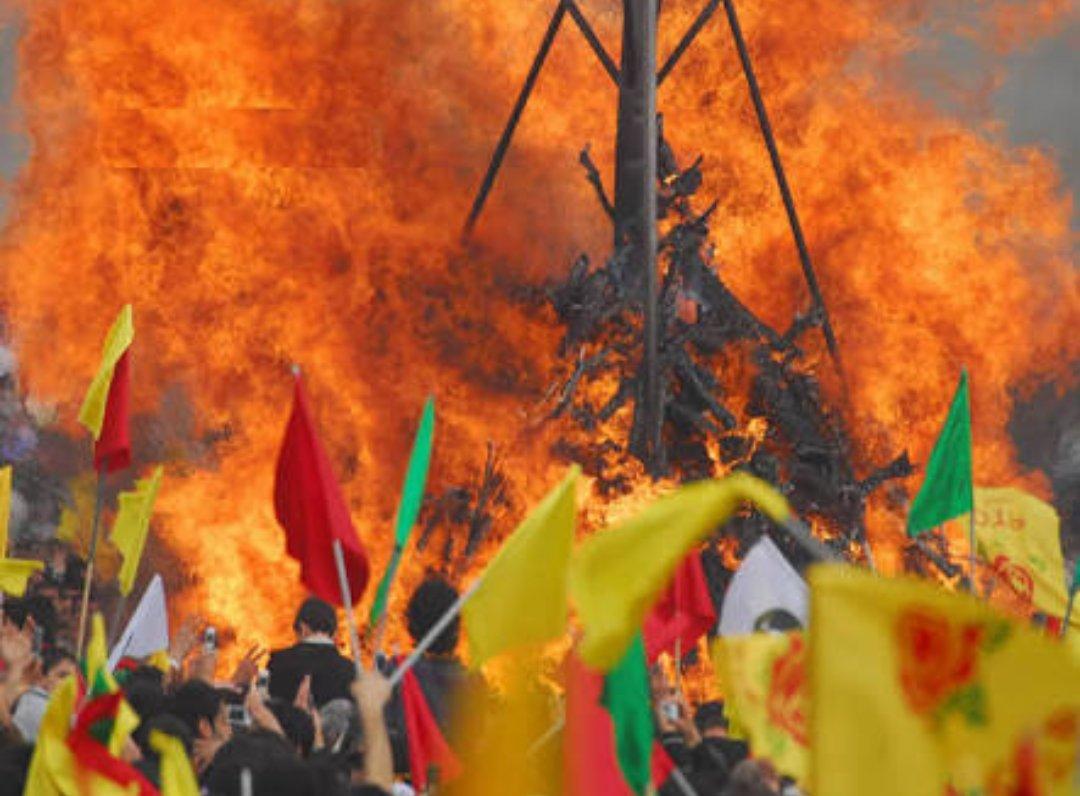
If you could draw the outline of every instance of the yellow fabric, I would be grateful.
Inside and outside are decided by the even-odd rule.
[[[1010,613],[1027,618],[1034,610],[1058,619],[1064,617],[1068,596],[1065,566],[1061,550],[1058,515],[1052,506],[1025,492],[1012,488],[977,488],[975,492],[975,524],[977,549],[989,572],[989,598],[992,604]],[[1074,612],[1070,634],[1080,634],[1080,612]]]
[[[0,559],[7,557],[12,483],[12,470],[10,466],[0,467]]]
[[[480,586],[462,610],[472,666],[478,667],[505,650],[543,642],[563,634],[568,618],[567,569],[574,538],[576,507],[576,487],[581,469],[575,464],[559,485],[550,491],[507,540],[485,570]]]
[[[200,792],[195,774],[182,742],[174,737],[156,730],[152,730],[149,737],[150,746],[160,755],[160,796],[197,796]]]
[[[159,465],[150,477],[138,480],[133,490],[122,493],[118,499],[119,505],[111,536],[112,542],[123,557],[123,562],[118,573],[118,583],[122,595],[129,595],[133,587],[145,544],[154,504],[160,485],[163,469]]]
[[[807,645],[804,633],[797,631],[783,634],[766,633],[720,638],[713,644],[713,660],[725,697],[725,711],[731,723],[732,734],[747,739],[754,755],[770,759],[779,771],[805,784],[809,770],[809,696],[807,688]]]
[[[161,650],[151,654],[143,660],[148,665],[158,669],[167,676],[171,669],[171,661],[167,650]]]
[[[580,546],[571,563],[569,577],[570,593],[586,632],[580,646],[580,657],[589,667],[607,672],[617,664],[640,628],[646,615],[688,550],[733,515],[744,501],[749,501],[778,522],[787,519],[790,514],[785,498],[763,482],[742,472],[721,480],[703,481],[679,488],[629,519],[591,537]]]
[[[44,567],[43,563],[39,561],[14,559],[0,559],[0,592],[20,598],[25,592],[29,577]]]
[[[4,466],[0,471],[0,592],[20,598],[25,592],[29,576],[43,568],[43,563],[39,561],[14,559],[7,558],[11,494],[12,485],[11,483],[12,471],[10,466]]]
[[[833,796],[902,796],[945,793],[976,794],[1037,793],[1059,796],[1070,794],[1080,720],[1080,662],[1062,644],[1004,616],[968,595],[952,594],[932,584],[908,579],[886,580],[851,567],[821,565],[811,570],[810,674],[811,712],[811,793]],[[1017,786],[1027,774],[1040,780],[1024,791]]]
[[[97,477],[93,471],[88,471],[72,479],[69,484],[73,505],[62,508],[57,534],[57,538],[69,544],[75,553],[84,559],[88,558],[92,529]],[[108,582],[117,576],[121,563],[120,554],[104,533],[101,533],[95,555],[95,581],[101,583]]]
[[[85,796],[90,793],[96,796],[131,796],[137,793],[137,786],[126,789],[110,781],[79,768],[66,740],[76,707],[77,689],[76,679],[72,676],[63,680],[52,693],[41,723],[24,792],[24,796]],[[124,725],[131,726],[129,716]],[[127,713],[134,714],[128,706]]]
[[[78,420],[92,435],[95,440],[99,439],[104,419],[108,395],[115,367],[120,358],[133,342],[134,333],[132,313],[132,308],[130,304],[124,306],[109,331],[102,352],[102,360],[87,392],[79,412]]]

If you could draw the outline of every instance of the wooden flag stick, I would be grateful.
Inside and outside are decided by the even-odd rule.
[[[339,539],[334,539],[333,544],[333,549],[337,570],[352,652],[357,673],[359,676],[363,671],[363,666],[359,638],[348,579],[345,565],[343,549]]]
[[[100,524],[104,501],[105,481],[105,474],[108,468],[108,457],[104,457],[97,475],[97,481],[95,503],[87,563],[85,572],[77,634],[76,657],[81,660],[84,646],[88,617],[89,601],[95,566],[96,554],[100,532]]]
[[[461,611],[470,598],[474,595],[483,580],[482,575],[463,593],[456,600],[430,629],[410,654],[395,670],[389,678],[389,685],[392,687],[398,684],[406,673],[438,638],[445,629]]]
[[[977,565],[976,540],[976,527],[974,501],[972,501],[972,506],[969,518],[969,543],[970,549],[969,553],[970,563],[970,581],[971,593],[977,596],[978,592],[976,575]]]

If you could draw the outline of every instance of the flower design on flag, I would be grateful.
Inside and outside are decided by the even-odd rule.
[[[1035,584],[1031,572],[1025,567],[1003,555],[998,555],[991,564],[992,568],[995,574],[1010,590],[1015,600],[1024,606],[1031,607],[1034,596]]]
[[[784,730],[801,746],[808,747],[808,736],[806,702],[806,647],[802,634],[791,634],[790,644],[785,652],[775,659],[772,665],[768,694],[766,700],[766,708],[769,719],[774,725]]]
[[[984,631],[979,624],[954,624],[930,609],[915,607],[900,613],[896,627],[900,661],[900,682],[904,696],[911,709],[920,714],[932,714],[947,701],[954,701],[970,719],[978,719],[977,694],[971,693],[972,699],[950,700],[957,692],[974,683],[977,672],[978,656]]]

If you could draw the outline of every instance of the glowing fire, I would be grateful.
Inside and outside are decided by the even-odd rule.
[[[537,426],[526,412],[548,388],[560,329],[516,300],[521,288],[565,271],[578,249],[602,258],[610,233],[575,161],[579,146],[590,141],[601,169],[610,169],[614,93],[581,40],[569,35],[558,42],[473,246],[461,249],[456,231],[553,2],[334,0],[230,0],[208,6],[129,0],[11,2],[26,25],[19,51],[19,95],[32,147],[0,245],[5,300],[29,389],[71,423],[107,323],[124,300],[136,304],[135,376],[141,463],[163,459],[170,464],[154,531],[185,571],[169,573],[182,610],[200,610],[247,641],[282,642],[300,591],[270,510],[272,464],[288,408],[287,364],[300,361],[376,573],[389,555],[392,514],[415,419],[426,393],[437,394],[440,416],[431,491],[476,477],[488,438],[497,441],[509,482],[510,508],[497,518],[501,535],[562,471],[548,447],[557,429]],[[935,112],[876,69],[911,48],[924,4],[842,0],[770,4],[746,1],[742,15],[852,381],[847,417],[866,458],[883,461],[902,447],[924,461],[961,365],[973,373],[977,479],[984,484],[1042,482],[1019,472],[1005,430],[1014,388],[1047,376],[1063,383],[1080,350],[1077,274],[1069,262],[1069,209],[1054,163],[1038,150],[1017,150]],[[665,84],[659,100],[677,152],[706,155],[703,194],[719,198],[713,241],[728,284],[759,314],[782,329],[807,301],[786,225],[726,29],[718,17]],[[896,569],[902,512],[878,499],[868,519],[880,566]],[[664,2],[662,53],[686,27],[700,3]],[[608,42],[615,44],[619,3],[597,0],[582,4]],[[996,41],[1016,36],[1008,2],[981,5]],[[427,561],[412,559],[395,598],[399,604]],[[1044,2],[1039,25],[1051,26],[1058,4]],[[837,402],[830,368],[819,368]]]

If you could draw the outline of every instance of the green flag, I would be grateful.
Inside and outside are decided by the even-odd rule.
[[[967,372],[963,371],[947,417],[927,464],[922,487],[912,503],[907,522],[908,536],[914,536],[954,518],[971,512],[973,506],[972,440]]]
[[[643,636],[639,632],[619,664],[606,675],[602,700],[613,721],[617,759],[625,780],[636,794],[645,794],[651,783],[651,759],[654,731],[651,703],[651,694]]]
[[[423,498],[433,445],[434,423],[434,397],[429,397],[425,403],[410,458],[397,511],[394,548],[385,572],[378,586],[369,617],[369,625],[373,628],[385,612],[390,589],[413,526],[416,522]]]

